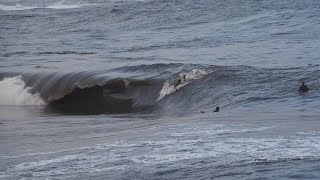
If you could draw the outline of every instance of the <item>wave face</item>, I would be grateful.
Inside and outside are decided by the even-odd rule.
[[[150,65],[130,66],[104,71],[65,73],[54,73],[20,74],[21,78],[15,77],[17,73],[3,74],[6,78],[1,81],[1,104],[9,104],[21,105],[46,103],[49,109],[63,113],[84,114],[117,113],[146,112],[173,113],[199,112],[199,110],[210,110],[218,106],[223,109],[232,109],[256,107],[266,108],[275,106],[291,108],[297,107],[302,97],[298,94],[299,82],[308,78],[308,85],[315,91],[319,90],[318,81],[320,72],[315,67],[274,69],[239,66],[231,67],[200,65],[162,64]],[[307,98],[311,100],[310,109],[320,105],[312,99],[320,96],[315,93],[311,93]],[[186,79],[177,85],[177,80],[185,75]],[[9,103],[4,97],[11,99]],[[7,76],[15,76],[10,78]]]

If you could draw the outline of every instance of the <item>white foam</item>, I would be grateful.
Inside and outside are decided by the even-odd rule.
[[[180,72],[179,77],[186,75],[186,80],[184,81],[179,85],[175,87],[175,84],[172,84],[171,80],[167,80],[164,84],[163,87],[159,93],[159,97],[158,97],[157,101],[161,100],[162,98],[168,95],[173,93],[179,89],[185,86],[193,81],[197,79],[199,79],[210,73],[212,73],[211,72],[199,69],[193,69],[193,70],[189,72],[181,73]]]
[[[69,4],[64,1],[61,1],[61,2],[51,5],[45,8],[54,9],[72,9],[81,7],[85,4]]]
[[[26,86],[24,82],[19,75],[15,77],[5,78],[4,79],[0,81],[0,105],[41,105],[45,104],[43,100],[40,98],[39,94],[31,94],[30,92],[31,88]]]
[[[19,4],[17,4],[13,6],[8,6],[0,4],[0,10],[5,11],[14,11],[25,10],[34,9],[38,7],[27,6],[23,6]]]
[[[5,11],[18,11],[34,9],[40,8],[57,9],[70,9],[79,8],[88,4],[70,4],[64,1],[62,1],[51,5],[43,6],[24,6],[19,4],[13,5],[4,5],[0,4],[0,10]]]
[[[168,165],[173,164],[177,167],[184,166],[185,160],[200,159],[213,159],[212,163],[217,166],[222,165],[234,165],[287,160],[294,159],[307,159],[320,157],[320,151],[319,136],[315,137],[294,136],[286,137],[264,138],[248,138],[240,137],[222,138],[218,135],[215,139],[210,136],[203,136],[196,139],[190,139],[188,135],[182,139],[155,140],[139,141],[133,142],[119,141],[112,144],[109,143],[81,149],[81,151],[73,150],[67,151],[54,158],[43,156],[43,160],[37,160],[37,158],[29,159],[31,161],[18,164],[0,174],[0,178],[6,178],[19,176],[28,173],[34,178],[43,179],[43,177],[54,176],[70,177],[80,173],[98,173],[102,172],[106,173],[119,172],[123,172],[123,170],[139,167],[151,169],[157,165],[162,164]]]

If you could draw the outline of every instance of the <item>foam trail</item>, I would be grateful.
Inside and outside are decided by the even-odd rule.
[[[30,87],[26,87],[25,82],[21,79],[20,75],[15,77],[5,78],[4,79],[0,81],[0,105],[42,105],[46,103],[40,98],[39,94],[31,94],[30,92],[31,88]]]
[[[185,86],[190,83],[194,80],[199,79],[212,72],[209,72],[204,70],[198,69],[194,69],[190,72],[182,73],[179,74],[179,77],[181,77],[184,75],[186,75],[186,81],[181,81],[183,82],[179,85],[175,87],[175,82],[173,85],[171,81],[172,80],[168,80],[164,83],[163,87],[159,93],[159,96],[157,100],[158,101],[165,97],[166,96],[173,93],[179,89]]]
[[[35,9],[41,8],[54,9],[72,9],[79,8],[83,6],[85,6],[85,4],[67,4],[66,2],[62,1],[61,2],[46,6],[24,6],[19,4],[13,5],[4,5],[0,4],[0,11],[19,11]]]
[[[0,4],[0,10],[5,11],[15,11],[24,10],[28,10],[37,8],[38,7],[27,6],[23,6],[19,4],[17,4],[13,6],[8,6]]]
[[[51,5],[45,8],[54,9],[71,9],[78,8],[84,5],[78,4],[68,4],[64,1],[61,1],[61,2]]]

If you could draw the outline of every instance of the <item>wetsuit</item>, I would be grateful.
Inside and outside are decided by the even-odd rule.
[[[181,80],[180,77],[174,87],[179,86],[177,85],[181,84]]]
[[[217,109],[213,112],[219,112],[219,107],[219,106],[215,108]]]
[[[186,81],[186,76],[185,75],[182,77],[180,77],[174,87],[175,87],[182,83],[182,79],[184,81]]]
[[[299,92],[308,92],[308,90],[309,90],[307,86],[303,84],[303,85],[300,86]]]

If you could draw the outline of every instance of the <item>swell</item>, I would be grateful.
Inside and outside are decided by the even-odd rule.
[[[320,97],[317,93],[319,89],[318,82],[320,72],[316,67],[294,68],[284,68],[280,69],[270,68],[257,68],[246,66],[223,66],[168,64],[155,64],[153,65],[127,66],[109,70],[99,71],[64,73],[39,73],[35,74],[25,73],[2,73],[0,77],[14,77],[20,74],[24,84],[24,89],[28,89],[28,93],[33,94],[39,94],[42,100],[46,102],[48,109],[62,113],[83,114],[120,113],[145,112],[159,112],[162,114],[190,113],[213,109],[218,105],[222,110],[261,106],[263,109],[274,106],[285,107],[295,107],[301,105],[301,101],[303,97],[298,94],[299,83],[302,80],[306,81],[312,91],[309,96],[305,97],[311,103],[313,107],[319,107],[319,103],[314,100]],[[184,75],[186,75],[186,80],[176,86],[178,78]]]

